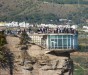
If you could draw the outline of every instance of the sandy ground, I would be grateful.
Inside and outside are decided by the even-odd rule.
[[[10,36],[6,36],[8,37],[6,38],[8,43],[8,47],[9,47],[11,51],[18,51],[17,48],[20,41],[19,38]]]

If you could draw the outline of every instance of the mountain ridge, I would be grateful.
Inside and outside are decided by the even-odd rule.
[[[40,1],[41,0],[24,0],[26,1],[22,0],[0,0],[0,21],[3,21],[7,20],[5,21],[15,20],[19,21],[19,19],[25,20],[25,18],[28,18],[28,22],[30,19],[30,15],[36,14],[35,15],[43,17],[40,15],[49,14],[53,14],[59,18],[68,18],[68,15],[72,15],[71,16],[69,16],[73,18],[72,14],[73,16],[76,12],[76,15],[79,14],[80,10],[83,14],[83,12],[87,7],[88,9],[88,5],[84,4],[80,4],[80,8],[78,4],[61,4],[48,2],[44,2],[44,0]],[[86,12],[87,14],[87,9]],[[35,16],[34,17],[35,19]]]

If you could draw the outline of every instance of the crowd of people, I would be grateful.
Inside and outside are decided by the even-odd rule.
[[[31,34],[36,33],[41,34],[52,33],[50,34],[54,33],[58,34],[59,33],[65,33],[78,34],[78,31],[76,29],[64,27],[51,28],[47,27],[37,27],[35,28],[27,28],[29,29],[20,30],[22,29],[18,30],[5,30],[5,34],[17,34],[18,35],[22,33],[22,31],[26,30],[25,31],[30,33]]]
[[[78,34],[78,31],[76,29],[63,27],[52,28],[46,27],[39,27],[36,31],[35,33],[67,33]],[[33,31],[29,29],[29,32]]]

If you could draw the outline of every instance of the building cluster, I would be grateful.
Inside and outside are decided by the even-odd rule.
[[[31,26],[32,28],[34,25],[27,22],[17,22],[13,21],[11,22],[0,22],[0,27],[5,27],[3,26],[8,27],[22,27],[27,28]],[[52,28],[57,27],[63,27],[61,26],[65,27],[63,26],[67,27],[70,27],[76,29],[77,27],[77,25],[74,25],[70,26],[69,24],[63,25],[50,24],[35,24],[35,26],[40,27],[52,27],[50,28],[54,27]]]
[[[10,22],[0,22],[0,26],[11,27],[28,27],[30,24],[31,26],[31,24],[24,22],[17,22],[14,21]]]

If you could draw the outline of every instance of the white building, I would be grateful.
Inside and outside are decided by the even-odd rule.
[[[18,27],[19,26],[18,22],[13,22],[15,21],[11,22],[12,26],[14,27]]]
[[[88,29],[88,26],[83,26],[83,29]]]
[[[71,28],[76,29],[79,27],[76,25],[72,25]]]
[[[5,23],[5,26],[8,27],[19,27],[17,26],[22,27],[29,27],[31,25],[29,23],[23,22],[17,22],[13,21],[11,22]]]

